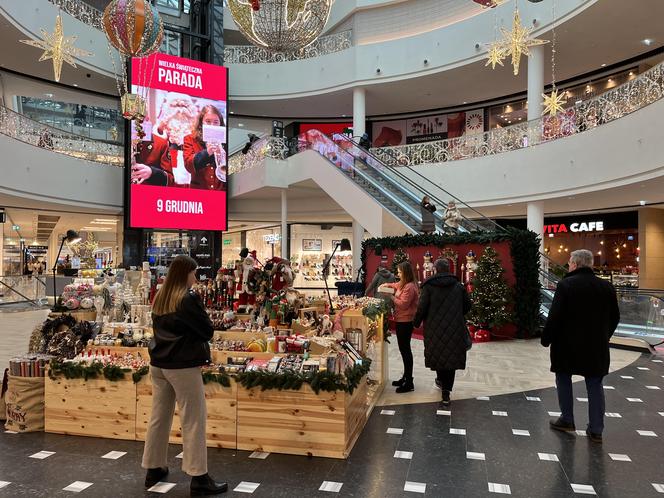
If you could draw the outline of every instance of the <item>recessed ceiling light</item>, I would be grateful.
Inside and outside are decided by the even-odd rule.
[[[244,127],[244,124],[243,123],[239,123],[238,126],[240,127]]]
[[[467,104],[467,101],[463,101],[462,104]]]
[[[601,67],[606,67],[606,65],[608,64],[605,63],[601,64]]]
[[[230,114],[234,114],[234,111],[230,111]]]
[[[639,204],[642,206],[646,205],[646,201],[645,200],[641,200],[640,199]]]
[[[77,86],[79,85],[74,83],[73,86],[75,87],[79,87]]]
[[[642,42],[644,44],[647,46],[649,46],[653,43],[653,39],[649,38],[645,38],[647,39],[643,39]]]

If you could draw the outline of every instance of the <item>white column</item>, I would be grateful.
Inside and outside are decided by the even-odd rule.
[[[359,87],[353,89],[353,136],[360,136],[365,133],[366,113],[366,92],[364,88]]]
[[[530,54],[528,58],[528,69],[527,94],[528,108],[527,117],[528,121],[538,119],[541,115],[543,98],[542,94],[544,91],[544,45],[530,46]]]
[[[360,223],[355,220],[353,220],[352,224],[353,238],[351,242],[352,243],[353,267],[353,281],[357,278],[358,271],[360,270],[361,266],[362,241],[364,237],[364,227]]]
[[[543,252],[544,248],[543,238],[544,236],[543,232],[544,226],[544,205],[542,201],[535,202],[531,202],[527,204],[527,228],[540,236],[540,252]]]
[[[281,245],[280,243],[281,251],[281,258],[288,259],[288,242],[287,209],[287,190],[282,188],[281,193]]]

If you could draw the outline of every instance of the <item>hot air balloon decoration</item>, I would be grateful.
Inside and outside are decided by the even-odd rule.
[[[120,96],[123,116],[128,119],[135,120],[140,123],[145,115],[147,103],[147,84],[154,70],[155,59],[148,57],[158,51],[162,42],[164,29],[162,20],[155,6],[151,4],[149,0],[112,0],[104,10],[103,19],[103,28],[110,45],[117,49],[120,56],[119,68],[115,66],[115,58],[111,55],[116,75],[116,80]],[[128,60],[132,60],[133,82],[127,72]]]

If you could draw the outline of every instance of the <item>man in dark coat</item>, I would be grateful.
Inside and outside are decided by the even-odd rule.
[[[564,431],[574,431],[572,375],[584,376],[588,394],[589,412],[589,422],[586,432],[592,441],[601,443],[604,424],[605,403],[602,381],[610,369],[609,341],[621,319],[616,294],[612,284],[593,275],[593,253],[587,250],[579,250],[571,253],[569,263],[570,271],[558,285],[555,294],[541,340],[543,347],[551,346],[551,371],[555,373],[561,416],[550,422],[551,428]]]
[[[471,301],[464,287],[455,276],[449,273],[449,262],[444,259],[437,259],[434,264],[436,273],[422,284],[418,307],[414,320],[414,326],[419,327],[424,320],[424,328],[425,366],[437,372],[437,382],[441,388],[443,405],[447,407],[450,403],[450,397],[454,382],[456,369],[465,369],[466,363],[467,339],[468,332],[464,317],[469,311],[471,307]]]

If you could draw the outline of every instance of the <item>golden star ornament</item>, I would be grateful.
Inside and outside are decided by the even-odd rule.
[[[487,61],[484,67],[491,65],[491,69],[495,69],[496,65],[503,66],[503,60],[506,55],[505,49],[501,43],[496,42],[491,44],[488,51],[487,56]]]
[[[531,37],[532,32],[535,28],[525,28],[521,23],[519,10],[515,8],[512,30],[508,32],[505,28],[501,28],[503,38],[501,46],[507,55],[511,56],[511,61],[514,71],[514,75],[519,75],[520,66],[521,55],[530,56],[530,47],[548,43],[548,41],[536,39]]]
[[[92,56],[92,53],[72,46],[78,37],[74,36],[65,37],[63,32],[61,15],[57,14],[55,27],[53,33],[48,33],[43,27],[41,30],[43,40],[20,40],[20,42],[45,50],[39,59],[39,62],[52,59],[55,81],[60,81],[61,70],[63,62],[66,62],[73,67],[77,68],[74,57]]]
[[[564,105],[567,101],[566,97],[564,92],[559,94],[558,89],[554,89],[550,95],[542,94],[544,100],[543,103],[543,110],[542,115],[548,114],[553,117],[559,112],[564,112]]]

